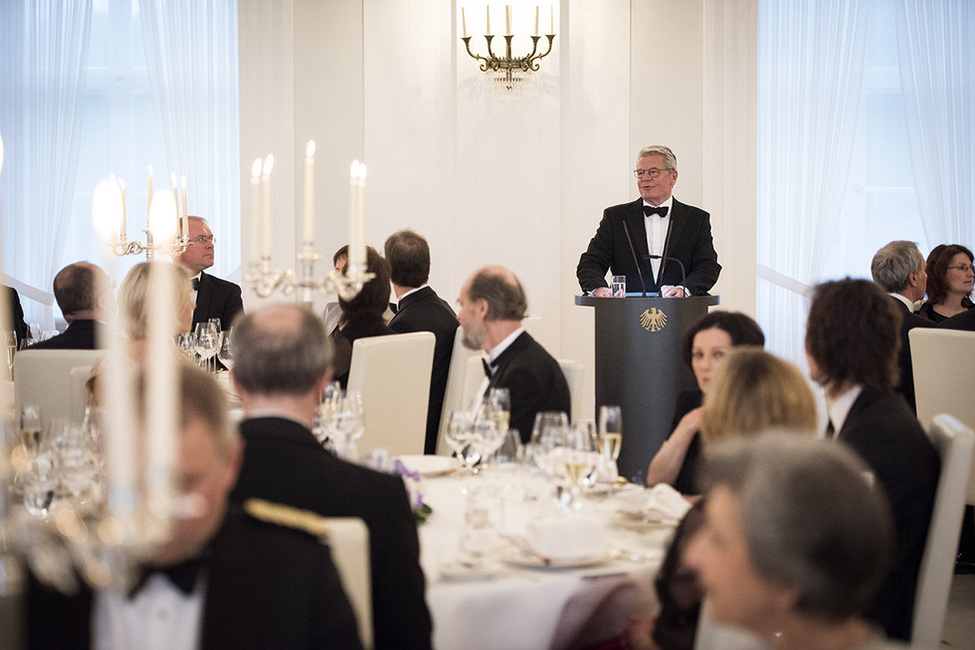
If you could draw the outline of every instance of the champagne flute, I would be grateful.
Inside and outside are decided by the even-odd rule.
[[[13,382],[13,376],[14,356],[17,350],[17,335],[15,331],[5,331],[5,342],[8,370],[8,379]]]
[[[599,418],[599,447],[612,476],[618,476],[616,465],[620,452],[622,443],[622,424],[621,407],[614,405],[605,405],[600,407]]]
[[[233,328],[223,333],[221,342],[217,354],[218,360],[229,370],[233,370],[234,358],[232,343],[232,336]]]
[[[33,405],[24,405],[21,410],[20,419],[20,430],[21,442],[32,457],[35,456],[39,447],[41,431],[41,420],[39,408]]]
[[[219,352],[224,338],[224,333],[222,329],[222,324],[220,318],[210,318],[207,322],[216,340],[216,351]],[[209,363],[211,372],[216,372],[216,354],[210,359]]]

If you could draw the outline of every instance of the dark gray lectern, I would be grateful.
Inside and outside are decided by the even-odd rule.
[[[682,390],[697,386],[693,374],[681,359],[680,342],[687,328],[706,313],[709,307],[720,303],[720,296],[700,296],[680,298],[629,296],[625,298],[606,298],[579,296],[574,300],[577,305],[593,307],[595,311],[595,396],[596,416],[601,405],[621,405],[623,421],[623,440],[618,463],[620,475],[626,478],[645,477],[647,465],[669,434],[677,396]]]

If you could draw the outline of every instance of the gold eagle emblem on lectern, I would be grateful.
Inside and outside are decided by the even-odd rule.
[[[644,311],[640,316],[640,323],[643,328],[648,331],[655,332],[662,330],[666,326],[667,320],[666,314],[654,307]]]

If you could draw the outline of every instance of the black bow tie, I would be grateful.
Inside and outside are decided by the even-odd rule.
[[[660,217],[666,217],[668,210],[668,206],[661,206],[655,207],[644,204],[643,208],[645,216],[649,217],[655,214],[659,214]]]
[[[194,291],[198,291],[200,282],[200,277],[196,277],[192,279],[192,287]]]
[[[166,567],[159,567],[144,565],[139,568],[136,579],[128,591],[128,598],[133,598],[141,591],[151,576],[155,574],[161,574],[168,578],[170,582],[186,595],[190,595],[194,590],[199,573],[202,566],[202,558],[196,557],[177,565]]]

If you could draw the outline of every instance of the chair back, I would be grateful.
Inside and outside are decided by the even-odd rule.
[[[929,438],[940,456],[941,468],[930,525],[920,568],[914,608],[912,646],[920,648],[937,648],[940,642],[954,569],[954,561],[965,505],[965,487],[968,483],[975,446],[975,435],[970,428],[951,415],[944,413],[934,416],[931,426],[927,428]]]
[[[354,342],[347,390],[359,392],[363,399],[365,431],[358,444],[359,452],[368,453],[375,449],[384,448],[391,456],[423,454],[429,391],[435,341],[435,335],[429,331],[361,338]]]
[[[442,410],[441,414],[436,453],[440,455],[451,455],[452,451],[445,441],[445,433],[448,422],[448,413],[468,408],[464,401],[464,393],[468,360],[472,358],[479,358],[478,352],[470,349],[463,345],[463,328],[458,327],[456,331],[448,373]]]
[[[950,413],[968,427],[975,430],[975,401],[972,397],[972,387],[975,383],[975,332],[962,331],[936,328],[915,328],[909,331],[918,418],[925,430],[929,430],[936,413]],[[975,506],[975,476],[969,479],[966,502]]]
[[[566,379],[570,393],[571,411],[570,416],[573,423],[578,422],[581,415],[581,394],[583,390],[585,369],[582,363],[574,361],[560,358],[558,362]]]
[[[356,615],[360,639],[365,649],[373,648],[373,631],[370,562],[368,529],[362,519],[351,517],[330,517],[325,519],[328,531],[328,537],[332,560],[341,578],[344,590]]]
[[[83,375],[86,380],[94,361],[104,355],[105,350],[73,350],[69,349],[41,350],[27,349],[16,353],[14,363],[14,382],[15,404],[18,411],[24,405],[34,405],[40,408],[43,430],[47,431],[53,418],[59,417],[80,422],[85,406],[84,378],[81,382],[81,394],[72,391],[72,375]]]

